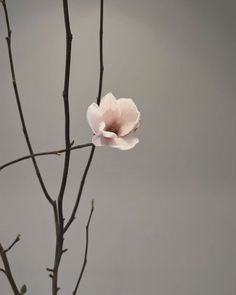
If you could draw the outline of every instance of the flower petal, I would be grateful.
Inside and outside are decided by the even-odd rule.
[[[110,141],[111,140],[102,136],[94,135],[92,138],[92,143],[96,146],[101,146],[108,145]]]
[[[120,109],[117,104],[117,100],[116,99],[112,93],[109,93],[103,97],[100,104],[101,114],[107,126],[111,125],[113,122],[118,120],[120,116]]]
[[[121,150],[128,150],[133,148],[139,141],[139,139],[135,137],[131,136],[126,136],[124,137],[118,137],[111,140],[108,144],[110,147],[117,148]]]
[[[128,98],[122,98],[117,100],[117,103],[120,109],[120,114],[121,112],[120,119],[120,125],[119,136],[124,136],[128,134],[136,129],[139,123],[140,119],[140,113],[137,108],[135,104],[132,99]]]
[[[88,108],[87,113],[87,119],[90,126],[94,133],[99,133],[101,131],[102,121],[103,121],[102,118],[101,112],[99,107],[96,103],[92,103]],[[103,124],[104,126],[105,128],[105,124]]]
[[[109,93],[105,95],[101,100],[100,106],[102,113],[106,112],[106,111],[114,108],[118,108],[117,107],[116,103],[117,101],[115,97],[112,93]]]
[[[102,132],[102,136],[106,138],[116,138],[117,136],[118,135],[113,132],[109,131],[107,131],[103,130]]]

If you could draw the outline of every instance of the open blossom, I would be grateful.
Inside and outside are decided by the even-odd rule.
[[[112,93],[109,93],[101,99],[100,107],[96,103],[92,103],[88,108],[87,113],[87,119],[90,126],[94,133],[92,141],[95,146],[103,146],[105,145],[123,150],[127,150],[132,148],[140,141],[133,134],[138,127],[140,119],[140,113],[132,99],[128,98],[124,98],[116,99]]]

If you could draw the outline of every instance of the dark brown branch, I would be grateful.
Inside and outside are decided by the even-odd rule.
[[[16,243],[20,241],[20,235],[17,235],[16,239],[15,239],[9,247],[5,250],[4,251],[5,253],[9,252]]]
[[[70,122],[69,99],[69,89],[70,75],[71,61],[72,35],[70,25],[70,21],[68,4],[68,0],[63,0],[63,7],[64,19],[66,35],[66,49],[65,72],[64,79],[63,100],[64,104],[65,126],[65,139],[66,151],[65,156],[63,173],[61,185],[59,194],[58,199],[58,203],[59,217],[62,227],[63,225],[63,200],[67,179],[69,167],[70,157]]]
[[[93,146],[91,150],[87,164],[83,174],[82,179],[80,185],[79,192],[77,196],[75,204],[71,215],[69,219],[64,228],[64,233],[66,232],[75,218],[75,217],[78,207],[82,194],[86,178],[92,161],[95,149],[95,146]]]
[[[65,126],[65,143],[66,149],[65,154],[63,174],[59,193],[57,201],[58,203],[58,228],[56,229],[57,233],[55,255],[54,264],[52,278],[52,294],[57,295],[59,290],[58,283],[58,271],[61,259],[64,252],[63,248],[64,236],[64,228],[63,205],[63,201],[68,175],[70,159],[70,152],[71,154],[70,145],[70,121],[69,98],[69,87],[70,77],[71,57],[72,39],[72,35],[70,27],[70,21],[68,4],[68,0],[63,0],[63,9],[65,26],[66,36],[66,51],[65,72],[64,79],[63,100],[64,104]]]
[[[58,215],[57,204],[55,200],[53,205],[54,219],[55,225],[56,239],[59,235],[59,229],[60,231],[59,220]]]
[[[66,152],[67,149],[61,149],[59,150],[52,151],[46,152],[36,153],[36,154],[24,156],[9,162],[1,166],[0,167],[0,171],[9,166],[25,160],[29,159],[33,157],[36,157],[50,155],[55,155],[59,156],[63,153]],[[71,147],[70,146],[70,150],[74,150],[83,148],[93,146],[93,144],[92,143],[88,143],[86,144],[78,145]]]
[[[94,200],[92,200],[91,209],[90,213],[86,227],[86,243],[85,248],[84,259],[80,274],[76,284],[75,288],[73,292],[73,295],[76,295],[77,291],[83,275],[87,262],[88,247],[89,241],[89,229],[90,223],[94,209]]]
[[[13,243],[5,250],[0,242],[0,254],[4,267],[5,268],[0,270],[5,274],[8,280],[14,294],[17,295],[21,295],[21,293],[19,290],[13,277],[9,262],[7,257],[7,253],[20,239],[18,235],[17,237]]]
[[[104,5],[104,0],[101,0],[100,3],[100,23],[99,40],[99,48],[100,66],[99,84],[99,87],[97,99],[97,103],[99,106],[101,99],[102,92],[103,78],[104,67],[103,60],[103,23]]]
[[[0,271],[4,273],[6,276],[6,273],[4,269],[0,268]]]
[[[27,130],[23,112],[17,85],[15,72],[11,45],[11,36],[12,32],[10,26],[8,13],[7,9],[6,2],[7,1],[3,0],[1,2],[3,6],[7,28],[7,30],[8,34],[6,38],[8,49],[11,73],[13,86],[17,104],[18,109],[22,126],[23,131],[25,138],[30,154],[32,157],[32,161],[40,184],[45,196],[51,205],[53,205],[53,201],[48,192],[46,188],[40,172],[39,168],[35,159],[33,155],[34,154]]]
[[[104,67],[103,62],[103,18],[104,4],[104,0],[100,0],[100,21],[99,42],[99,47],[100,53],[99,52],[100,61],[100,67],[99,82],[99,86],[97,100],[97,104],[99,105],[100,104],[102,92],[103,78]],[[88,160],[82,179],[80,183],[79,191],[77,196],[76,201],[74,206],[70,217],[64,228],[64,232],[66,232],[75,218],[76,214],[82,194],[86,178],[93,158],[95,150],[95,146],[92,146]]]

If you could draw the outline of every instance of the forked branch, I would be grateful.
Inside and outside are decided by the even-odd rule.
[[[103,36],[104,8],[104,0],[100,0],[100,19],[99,40],[99,53],[100,67],[99,82],[99,86],[97,100],[97,104],[99,105],[101,100],[103,81],[104,66],[103,61]],[[87,175],[94,155],[95,150],[95,146],[92,146],[88,160],[87,164],[80,183],[79,190],[74,207],[73,208],[71,215],[69,219],[64,228],[64,232],[66,232],[75,218],[77,210],[79,205],[83,190]]]
[[[0,270],[2,272],[5,274],[8,280],[14,294],[17,295],[21,295],[22,293],[18,288],[14,279],[13,276],[8,259],[7,254],[12,248],[20,239],[20,235],[18,235],[11,245],[6,249],[5,250],[0,242],[0,255],[3,263],[4,269],[2,267]]]
[[[62,256],[65,251],[63,248],[64,238],[64,225],[63,206],[63,202],[65,191],[68,175],[70,159],[71,148],[70,137],[70,120],[69,97],[69,89],[70,77],[71,59],[72,35],[70,25],[70,18],[69,13],[68,0],[63,0],[63,10],[65,27],[66,35],[66,48],[65,71],[64,79],[63,100],[64,104],[65,126],[65,155],[63,172],[61,184],[59,194],[57,199],[58,217],[58,226],[56,240],[56,245],[54,263],[52,277],[52,294],[55,295],[59,292],[58,282],[58,273],[61,260]]]

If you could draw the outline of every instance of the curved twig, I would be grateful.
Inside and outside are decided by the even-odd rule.
[[[4,269],[0,268],[0,271],[4,273],[6,276],[6,273]]]
[[[73,292],[73,295],[76,295],[80,282],[84,273],[84,272],[87,262],[88,247],[89,241],[89,228],[92,216],[94,209],[94,201],[93,199],[91,205],[91,209],[90,213],[86,227],[86,243],[85,248],[84,259],[80,274],[77,281],[75,288]]]
[[[3,6],[7,28],[8,36],[7,34],[6,40],[7,42],[9,59],[11,72],[13,86],[17,104],[18,110],[20,117],[21,122],[23,131],[28,148],[31,156],[32,156],[32,160],[35,170],[37,176],[42,189],[44,193],[46,198],[53,207],[53,201],[48,192],[45,185],[40,172],[39,168],[35,159],[33,155],[34,155],[33,149],[30,141],[27,129],[21,104],[16,78],[14,65],[12,53],[11,42],[11,38],[12,32],[10,26],[8,12],[5,0],[2,0],[1,2]]]
[[[0,171],[7,167],[25,160],[29,159],[33,157],[35,158],[36,157],[50,155],[55,155],[60,156],[62,153],[66,152],[67,149],[61,149],[59,150],[52,151],[46,152],[36,153],[32,155],[30,155],[24,156],[9,162],[1,166],[0,167]],[[92,143],[88,143],[86,144],[78,145],[71,147],[70,146],[70,150],[74,150],[83,148],[93,146],[93,144]]]

